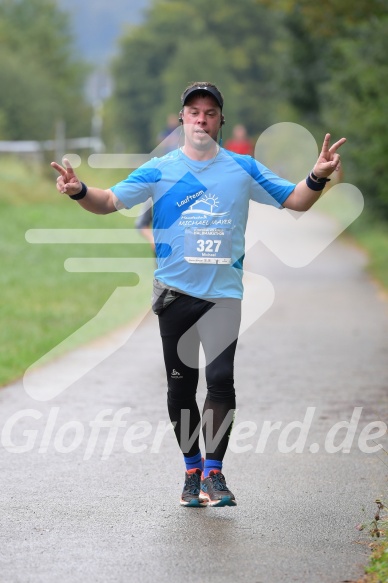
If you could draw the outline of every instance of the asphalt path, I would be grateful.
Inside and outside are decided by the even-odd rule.
[[[184,476],[183,463],[172,432],[168,428],[165,379],[156,317],[150,312],[137,323],[78,350],[37,372],[35,387],[49,377],[58,383],[81,364],[90,363],[85,374],[50,400],[40,400],[19,381],[0,391],[1,446],[0,583],[84,583],[166,582],[335,583],[358,579],[368,558],[368,537],[355,526],[373,517],[376,497],[386,498],[387,457],[382,450],[371,453],[365,449],[381,444],[388,450],[386,436],[371,438],[367,424],[380,422],[372,431],[382,431],[387,420],[388,352],[386,300],[365,273],[366,255],[348,242],[336,240],[305,267],[289,267],[259,241],[247,253],[245,268],[263,279],[247,282],[246,325],[239,341],[235,371],[238,408],[231,445],[225,459],[224,472],[239,504],[234,508],[185,509],[178,504]],[[316,214],[313,231],[327,233],[334,225],[326,218]],[[206,396],[202,372],[198,400]],[[262,315],[257,318],[257,305],[263,300]],[[340,429],[339,422],[349,422]]]

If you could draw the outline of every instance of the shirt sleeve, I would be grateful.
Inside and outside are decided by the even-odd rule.
[[[161,171],[154,167],[154,161],[152,160],[132,172],[127,178],[113,186],[111,189],[124,208],[131,208],[136,205],[146,201],[149,198],[153,196],[153,187],[161,178]]]
[[[295,188],[296,184],[282,178],[277,175],[255,159],[251,158],[251,178],[252,176],[250,198],[261,203],[281,207],[285,201]]]

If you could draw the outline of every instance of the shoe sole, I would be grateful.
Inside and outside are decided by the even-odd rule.
[[[225,507],[227,506],[232,507],[237,505],[236,501],[229,496],[225,496],[218,500],[210,500],[206,495],[202,495],[201,500],[203,501],[207,500],[207,505],[213,507]]]
[[[204,500],[194,499],[189,502],[183,501],[181,498],[180,503],[180,505],[186,507],[192,507],[196,508],[201,507],[205,507],[208,505],[207,500]]]

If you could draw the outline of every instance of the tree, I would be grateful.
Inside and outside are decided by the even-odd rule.
[[[280,121],[294,121],[308,128],[318,139],[328,130],[337,138],[348,136],[348,142],[342,153],[352,182],[359,184],[368,199],[375,202],[381,214],[388,216],[387,174],[386,155],[388,145],[382,116],[387,109],[388,79],[386,60],[388,36],[386,32],[388,21],[387,0],[361,0],[356,3],[350,0],[325,0],[319,4],[306,0],[281,0],[276,3],[265,0],[248,0],[238,3],[233,0],[213,0],[210,10],[208,0],[187,3],[182,0],[155,0],[144,24],[127,32],[122,42],[114,73],[116,84],[114,102],[123,143],[128,144],[136,151],[149,151],[155,146],[154,140],[167,113],[180,110],[179,95],[187,83],[194,80],[215,80],[227,95],[225,113],[228,122],[224,131],[226,138],[235,120],[245,124],[254,138],[272,123]]]
[[[375,209],[380,217],[388,218],[388,196],[386,187],[388,176],[386,157],[388,142],[383,120],[388,104],[388,67],[386,61],[388,46],[387,26],[388,22],[388,0],[340,0],[326,0],[316,3],[306,0],[279,0],[275,6],[267,0],[257,0],[258,3],[280,13],[287,31],[285,44],[288,48],[283,77],[285,83],[280,82],[279,87],[289,101],[294,120],[306,126],[306,121],[313,123],[314,128],[321,128],[322,133],[329,128],[338,137],[345,136],[349,139],[341,154],[345,162],[346,176],[361,188],[368,206]]]
[[[31,63],[28,68],[24,68],[24,59],[17,54],[6,51],[0,54],[0,85],[2,89],[0,96],[0,110],[2,114],[0,124],[0,136],[4,139],[16,140],[35,139],[47,139],[52,133],[52,122],[58,115],[56,96],[49,79],[35,63]]]
[[[314,35],[321,39],[325,39],[336,38],[350,28],[369,20],[369,19],[383,17],[387,15],[388,7],[387,0],[355,0],[321,0],[321,2],[311,2],[311,0],[277,0],[276,5],[270,0],[257,0],[257,4],[276,10],[284,15],[289,16],[297,13],[299,17],[303,22],[306,29],[311,31]]]
[[[334,45],[335,63],[332,79],[322,86],[322,97],[324,102],[323,119],[348,137],[346,152],[348,167],[347,173],[362,191],[369,207],[374,209],[379,216],[388,219],[388,167],[386,161],[388,146],[388,137],[385,121],[385,113],[388,109],[388,64],[386,58],[388,51],[388,16],[360,24],[352,28],[347,37],[337,39]]]
[[[89,131],[90,112],[83,96],[83,76],[85,68],[74,60],[72,52],[72,39],[69,33],[68,19],[65,14],[59,11],[55,2],[51,0],[3,0],[0,4],[0,81],[2,89],[0,96],[0,139],[47,139],[52,137],[56,119],[61,118],[66,122],[68,135],[80,135],[80,132]]]
[[[237,3],[232,0],[213,0],[210,11],[208,0],[198,0],[194,3],[188,3],[181,0],[156,0],[149,11],[148,18],[144,24],[129,30],[121,41],[120,52],[113,69],[115,89],[113,106],[117,114],[117,127],[125,144],[136,150],[147,151],[153,147],[155,138],[165,119],[166,112],[180,111],[179,95],[189,82],[197,80],[219,81],[222,91],[228,94],[225,112],[227,119],[225,134],[231,131],[234,119],[246,124],[253,136],[266,128],[274,118],[277,105],[281,99],[273,82],[277,65],[276,44],[279,37],[278,18],[252,0]]]

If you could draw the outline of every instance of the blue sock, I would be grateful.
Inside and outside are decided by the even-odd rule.
[[[189,457],[184,456],[184,460],[186,465],[186,471],[191,470],[189,469],[199,468],[202,472],[203,470],[203,465],[202,458],[200,450],[195,456]]]
[[[205,459],[204,466],[204,478],[208,477],[210,471],[213,470],[217,470],[221,471],[222,469],[222,461],[217,460]]]

